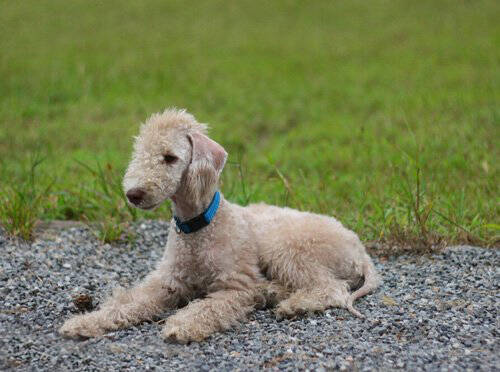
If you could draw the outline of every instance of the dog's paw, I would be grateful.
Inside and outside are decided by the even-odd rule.
[[[162,331],[162,336],[165,341],[178,343],[185,344],[194,341],[199,342],[205,339],[209,335],[197,328],[197,325],[191,325],[179,324],[175,322],[171,322],[167,321]]]
[[[74,317],[67,320],[59,330],[59,334],[65,337],[70,338],[77,338],[75,339],[88,338],[102,336],[105,332],[105,330],[98,326],[97,322],[92,318],[88,316],[88,313],[83,315],[78,315]]]
[[[296,316],[296,314],[285,309],[279,308],[275,308],[274,313],[275,316],[278,321],[280,321],[286,319],[290,319]]]
[[[184,341],[182,337],[180,337],[181,333],[181,331],[179,327],[171,326],[169,327],[165,326],[162,331],[162,337],[163,337],[165,341],[171,342],[184,343],[188,341]]]
[[[278,320],[289,319],[302,315],[308,314],[310,312],[305,307],[297,306],[291,304],[287,301],[281,301],[275,309],[274,312],[275,315]]]

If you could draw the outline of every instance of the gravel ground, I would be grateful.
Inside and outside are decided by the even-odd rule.
[[[344,310],[332,309],[321,315],[277,322],[270,311],[259,311],[250,317],[250,321],[229,332],[215,335],[205,342],[182,345],[165,343],[159,336],[161,323],[151,323],[112,333],[102,338],[77,341],[63,339],[55,333],[64,320],[77,311],[73,295],[91,295],[95,306],[116,284],[127,286],[146,274],[160,257],[167,238],[167,223],[148,221],[137,224],[137,238],[134,244],[102,245],[87,228],[81,226],[47,231],[30,244],[8,238],[0,230],[0,369],[38,370],[147,370],[151,369],[232,370],[280,369],[343,370],[500,370],[499,325],[500,251],[470,247],[453,247],[432,256],[402,256],[385,260],[375,260],[385,282],[379,291],[358,301],[357,308],[369,317],[364,320],[354,318]],[[85,297],[81,297],[78,306],[85,306]]]

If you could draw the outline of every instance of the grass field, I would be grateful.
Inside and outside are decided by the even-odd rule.
[[[437,242],[472,241],[486,246],[499,244],[500,32],[500,3],[496,1],[188,1],[62,1],[28,0],[20,2],[0,1],[0,219],[8,231],[28,238],[37,219],[75,219],[97,222],[103,240],[113,240],[126,231],[126,223],[134,219],[170,217],[168,204],[154,212],[141,212],[126,208],[120,188],[120,180],[130,155],[132,138],[148,115],[170,106],[184,107],[211,126],[212,137],[225,146],[231,156],[224,172],[222,189],[228,199],[245,204],[259,200],[334,215],[367,240],[395,240],[426,245]]]

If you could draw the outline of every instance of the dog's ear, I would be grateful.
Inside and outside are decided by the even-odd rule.
[[[217,183],[220,174],[225,164],[227,157],[227,153],[222,146],[201,133],[195,133],[187,135],[192,147],[192,153],[191,162],[187,170],[186,177],[184,184],[189,195],[197,200],[207,193],[212,192],[214,187]]]
[[[218,177],[221,173],[227,159],[227,153],[223,147],[203,134],[199,133],[194,133],[187,136],[192,144],[192,154],[191,165],[195,165],[202,162],[213,167]]]

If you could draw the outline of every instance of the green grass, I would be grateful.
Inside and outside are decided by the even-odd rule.
[[[122,233],[111,226],[140,218],[167,218],[170,213],[167,205],[152,213],[127,209],[118,184],[130,155],[132,139],[146,116],[170,106],[185,107],[201,121],[211,123],[211,136],[226,147],[231,158],[224,172],[222,189],[228,199],[244,204],[259,201],[335,215],[364,239],[424,243],[471,241],[485,245],[498,245],[499,235],[500,41],[500,6],[498,1],[238,1],[29,1],[0,3],[0,215],[3,225],[16,234],[12,221],[29,231],[37,219],[76,219],[99,222],[103,240],[112,240]],[[41,154],[45,160],[36,167],[36,183],[29,180],[34,154]]]

